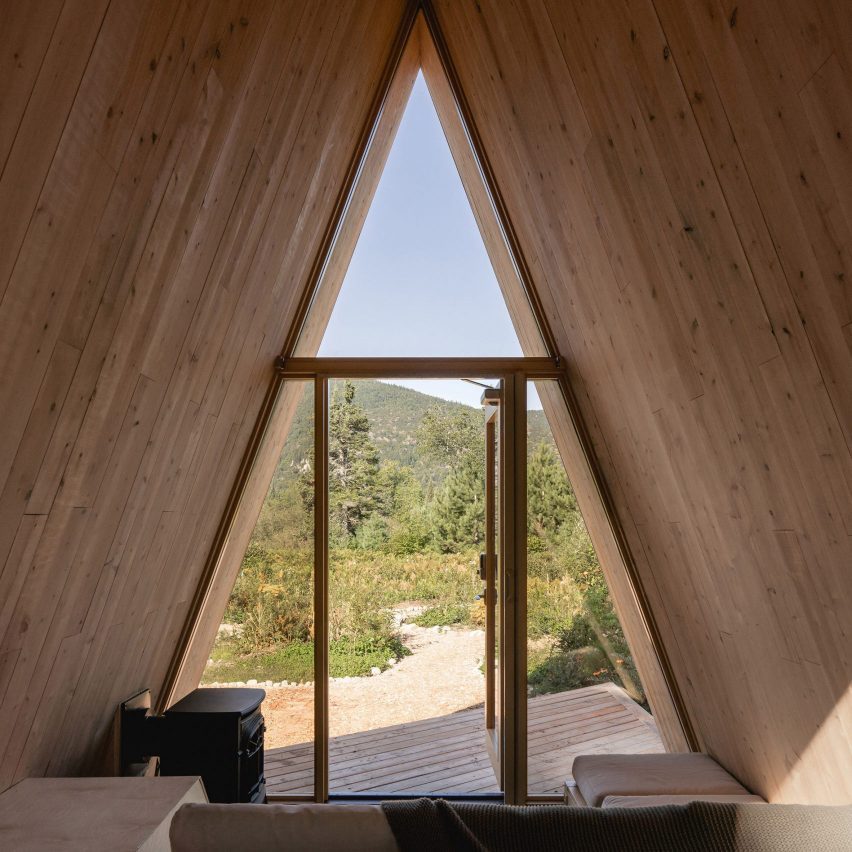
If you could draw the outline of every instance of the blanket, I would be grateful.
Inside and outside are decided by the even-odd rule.
[[[401,852],[520,852],[526,850],[561,852],[712,852],[850,852],[852,848],[852,807],[842,807],[696,802],[647,808],[601,809],[555,805],[516,807],[485,803],[452,803],[441,800],[384,801],[381,806]]]

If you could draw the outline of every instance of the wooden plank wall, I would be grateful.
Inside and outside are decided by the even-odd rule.
[[[751,787],[775,801],[844,801],[852,797],[852,578],[852,295],[850,289],[852,18],[844,1],[679,0],[437,0],[436,10],[572,379],[702,744]],[[261,0],[39,0],[0,8],[0,345],[4,420],[0,444],[0,790],[20,776],[94,771],[114,704],[138,687],[160,684],[270,374],[401,18],[402,0],[309,4]],[[607,548],[603,523],[586,513],[597,546]],[[263,495],[258,474],[248,502]]]
[[[571,376],[703,747],[748,785],[773,801],[840,802],[852,799],[852,305],[850,256],[852,216],[852,17],[846,0],[693,0],[498,0],[435,0],[436,12]],[[605,534],[592,513],[588,518],[596,544]]]
[[[625,564],[616,542],[590,467],[586,464],[577,432],[565,414],[565,403],[557,382],[541,382],[537,387],[560,454],[570,464],[572,484],[588,525],[596,529],[595,547],[606,577],[608,586],[665,746],[670,751],[689,751],[689,746],[630,581]],[[538,356],[547,354],[540,330],[496,215],[457,107],[451,87],[423,18],[418,20],[417,34],[420,40],[423,73],[472,208],[525,356]]]
[[[524,351],[527,356],[547,355],[522,285],[510,257],[465,132],[452,93],[422,13],[417,19],[396,72],[356,186],[297,347],[297,355],[312,356],[316,354],[406,105],[418,70],[422,69]],[[278,407],[222,555],[176,683],[175,698],[185,694],[197,686],[240,566],[246,544],[259,512],[271,468],[288,431],[292,413],[302,394],[302,382],[283,388]],[[616,604],[660,731],[669,751],[689,750],[661,672],[659,664],[633,598],[624,567],[612,536],[603,534],[607,522],[588,470],[582,468],[575,484],[587,513],[598,513],[598,548]],[[555,382],[539,387],[562,453],[578,452],[577,436],[568,423],[558,421],[565,405]]]
[[[392,79],[370,144],[327,263],[297,343],[295,354],[301,357],[315,357],[318,350],[372,200],[414,84],[420,63],[419,42],[409,39]],[[198,686],[230,595],[233,590],[246,548],[259,514],[297,406],[304,392],[305,382],[291,382],[282,388],[260,455],[255,464],[211,584],[178,677],[174,693],[175,700]]]
[[[311,3],[275,0],[40,0],[3,4],[0,12],[0,355],[2,359],[0,454],[0,790],[22,776],[97,771],[114,704],[141,687],[160,686],[211,540],[308,271],[403,16],[403,1]]]

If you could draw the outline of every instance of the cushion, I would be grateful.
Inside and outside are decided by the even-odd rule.
[[[181,807],[172,820],[170,835],[173,852],[288,852],[398,852],[398,848],[380,805],[352,804],[306,804],[192,804]]]
[[[667,805],[683,805],[694,801],[717,802],[744,804],[758,804],[766,802],[759,796],[750,794],[742,795],[697,794],[692,795],[682,794],[678,795],[638,796],[629,796],[609,795],[602,801],[602,808],[625,808],[648,807]]]
[[[748,795],[749,791],[706,754],[687,753],[683,754],[580,755],[573,761],[572,774],[583,797],[590,806],[600,807],[605,797],[610,795],[639,796],[686,794]]]

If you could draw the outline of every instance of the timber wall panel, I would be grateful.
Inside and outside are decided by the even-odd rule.
[[[419,67],[419,45],[413,39],[404,52],[381,112],[363,169],[357,181],[344,219],[298,342],[297,353],[308,358],[316,354],[392,144]],[[258,515],[297,405],[306,383],[293,383],[283,388],[262,447],[212,583],[177,683],[175,694],[180,696],[195,688],[199,682]],[[359,38],[393,41],[395,34],[394,21],[387,21],[382,29],[373,32],[370,27]],[[317,246],[320,231],[326,224],[326,219],[315,217],[306,224],[316,232]],[[303,215],[306,205],[290,205],[281,207],[282,213]],[[302,257],[297,260],[302,279],[306,277],[312,257]],[[335,39],[344,40],[352,35],[345,27],[335,33]],[[380,82],[377,75],[372,82],[374,94]],[[338,186],[343,182],[343,170],[338,173]],[[291,275],[292,267],[288,264],[284,269]],[[331,50],[338,50],[334,42]]]
[[[115,703],[142,687],[160,688],[246,443],[292,315],[402,17],[403,0],[317,4],[263,0],[41,0],[3,6],[0,104],[0,347],[7,366],[0,391],[4,412],[0,457],[0,789],[27,775],[98,772]]]
[[[607,582],[665,745],[669,751],[687,751],[688,747],[646,627],[642,620],[621,554],[609,527],[591,470],[583,461],[583,453],[576,432],[564,417],[565,403],[555,382],[541,382],[537,387],[558,447],[564,458],[571,459],[572,483],[586,515],[595,514],[593,524],[597,530],[596,550],[606,573]],[[419,33],[424,74],[475,216],[525,355],[532,356],[547,354],[541,334],[494,212],[450,89],[433,44],[424,27]],[[582,140],[588,130],[583,124],[574,130]],[[527,265],[537,267],[537,259],[526,256]],[[562,92],[562,99],[570,96],[570,92]]]
[[[850,535],[852,356],[850,349],[850,105],[850,14],[844,2],[799,3],[637,0],[607,4],[542,0],[438,2],[435,10],[517,229],[568,369],[701,744],[749,786],[774,801],[847,802],[852,794],[852,648],[848,615],[852,601],[852,539]],[[604,555],[606,529],[594,514],[587,516],[593,540]],[[569,474],[575,479],[581,466],[568,452]]]
[[[578,399],[701,744],[752,788],[775,801],[846,801],[852,796],[852,576],[852,305],[850,257],[852,17],[844,1],[619,0],[604,5],[586,0],[437,0],[436,11]],[[95,772],[114,704],[140,687],[160,687],[270,377],[402,17],[403,0],[304,4],[289,0],[37,0],[0,9],[0,354],[4,363],[0,444],[0,789],[26,774]],[[267,447],[254,474],[178,692],[193,687],[276,459]],[[586,521],[603,559],[613,549],[605,521],[586,499]],[[579,495],[591,487],[568,434],[560,444]],[[630,633],[630,597],[611,576],[615,600]],[[272,423],[270,448],[287,432],[286,404]]]

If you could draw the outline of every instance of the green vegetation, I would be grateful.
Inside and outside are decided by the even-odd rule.
[[[208,668],[208,679],[224,683],[246,681],[250,679],[280,681],[286,680],[291,683],[309,682],[313,680],[313,644],[309,642],[294,642],[283,644],[277,649],[259,653],[239,654],[239,645],[227,642],[219,642],[214,650],[213,663]],[[410,653],[398,639],[369,639],[358,642],[339,640],[329,644],[329,669],[331,677],[364,676],[369,675],[373,667],[384,669],[392,658],[400,659]]]
[[[329,416],[330,666],[332,676],[362,676],[405,655],[392,609],[413,602],[425,607],[415,621],[422,626],[483,626],[484,608],[473,600],[482,587],[476,568],[484,530],[484,452],[482,412],[402,388],[375,382],[335,382]],[[528,584],[529,682],[533,693],[558,691],[607,680],[619,681],[638,701],[644,697],[593,548],[542,412],[530,412],[528,482]],[[312,513],[313,509],[312,400],[307,393],[300,403],[225,615],[236,632],[218,640],[204,680],[224,682],[249,679],[312,681]]]
[[[473,621],[471,605],[462,603],[443,603],[428,608],[413,620],[419,626],[426,627],[464,625],[470,625]]]

